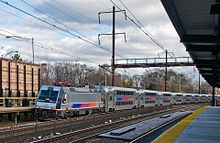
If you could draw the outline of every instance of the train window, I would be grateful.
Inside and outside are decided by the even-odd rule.
[[[145,104],[155,103],[155,101],[145,101]]]
[[[164,96],[171,96],[171,94],[164,94]]]
[[[113,97],[111,95],[109,100],[112,101],[113,99]]]
[[[117,91],[117,95],[133,95],[134,93],[133,92],[125,91]]]
[[[156,96],[156,93],[146,93],[146,96]]]
[[[116,106],[121,106],[132,105],[133,103],[133,101],[129,101],[125,102],[124,101],[122,102],[116,102]]]
[[[38,101],[40,102],[44,102],[55,103],[57,99],[58,93],[58,91],[48,90],[50,89],[46,90],[42,90],[40,91],[40,95]]]

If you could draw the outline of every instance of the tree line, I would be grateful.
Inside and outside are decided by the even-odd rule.
[[[111,85],[111,73],[110,73],[104,69],[100,68],[96,69],[97,68],[86,66],[88,65],[83,64],[68,62],[61,62],[63,63],[45,64],[41,64],[41,84],[50,84],[53,82],[66,82],[70,86],[79,86],[77,87],[88,85]],[[148,68],[142,75],[136,75],[132,76],[125,74],[120,73],[116,73],[115,78],[115,86],[123,87],[136,88],[141,88],[149,90],[153,90],[164,91],[165,85],[164,78],[165,80],[165,73],[164,69],[158,68],[149,70]],[[167,76],[167,91],[175,92],[192,93],[199,93],[199,86],[198,80],[194,80],[184,73],[179,73],[169,68]],[[200,85],[201,85],[201,93],[211,93],[211,87],[203,80]]]

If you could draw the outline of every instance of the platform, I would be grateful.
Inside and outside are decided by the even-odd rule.
[[[29,112],[33,110],[35,108],[33,107],[1,107],[0,110],[0,114],[14,113]]]
[[[162,142],[170,143],[174,143],[172,142],[179,143],[209,143],[219,143],[220,139],[220,107],[207,107],[202,109],[201,109],[182,121],[178,124],[165,133],[161,135],[158,139],[153,142],[158,143],[164,143]]]
[[[169,116],[157,117],[140,122],[136,124],[125,127],[108,132],[100,135],[100,137],[110,138],[112,139],[116,139],[119,141],[131,142],[132,141],[136,139],[142,135],[151,131],[158,127],[159,127],[169,122],[170,121],[177,119],[179,119],[188,115],[192,113],[190,111],[186,111],[184,112],[178,112],[170,114]]]

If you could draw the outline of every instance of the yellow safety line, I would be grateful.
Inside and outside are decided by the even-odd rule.
[[[207,106],[205,107],[204,107],[195,112],[191,115],[182,121],[174,127],[172,128],[163,135],[156,140],[155,143],[174,143],[181,133],[194,121],[197,117],[198,116],[208,108],[208,106]]]

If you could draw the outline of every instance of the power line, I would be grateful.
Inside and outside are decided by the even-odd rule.
[[[53,30],[51,28],[44,26],[41,25],[37,23],[35,23],[32,21],[28,19],[26,19],[18,15],[5,10],[0,8],[0,10],[6,13],[14,16],[20,19],[22,19],[28,22],[43,28],[50,30]],[[61,34],[63,34],[68,37],[72,38],[72,36],[68,35],[66,34],[68,33],[61,33],[61,31],[55,31]],[[54,28],[53,26],[52,28]]]
[[[153,36],[143,25],[136,17],[126,5],[120,0],[119,0],[120,2],[126,9],[134,18],[139,25],[141,25],[141,27],[145,29],[150,36],[156,40],[154,41],[157,41],[159,43]]]
[[[53,24],[45,20],[38,17],[23,10],[5,1],[1,0],[0,1],[0,2],[9,6],[23,13],[36,19],[55,28],[68,34],[83,41],[88,43],[94,46],[102,49],[106,51],[110,52],[112,51],[107,48],[105,48],[101,46],[86,39],[82,38],[82,37],[75,34],[69,31],[68,29],[64,28],[61,27],[56,25],[57,24]],[[118,56],[123,58],[123,57],[117,54],[116,55]]]
[[[62,28],[62,32],[64,30],[64,32],[65,32],[71,35],[73,35],[69,33],[69,31],[68,30],[66,31],[67,30]],[[51,25],[51,23],[48,22],[48,23],[45,23],[48,24],[49,23],[49,25],[54,27],[57,28],[58,26],[55,25]],[[9,4],[6,1],[7,5]],[[1,0],[1,2],[5,3]],[[21,12],[23,12],[24,13],[25,11],[23,12],[22,10]],[[61,29],[58,28],[60,31]],[[77,35],[76,35],[77,38],[79,38],[79,37],[77,37]],[[34,15],[32,16],[33,17]],[[97,46],[100,47],[100,46]],[[38,20],[40,19],[40,18]],[[22,0],[23,1],[23,0]],[[10,6],[10,5],[9,5]],[[18,9],[17,9],[18,10]],[[27,14],[27,13],[26,13]],[[29,15],[30,16],[30,15]],[[35,18],[35,17],[34,17]],[[42,19],[41,20],[42,20]],[[47,21],[46,21],[47,22]],[[81,37],[80,37],[81,38]],[[90,41],[91,42],[91,41]],[[94,44],[94,43],[93,44]],[[72,57],[72,56],[71,57]]]
[[[67,52],[61,51],[47,46],[36,41],[34,42],[34,46],[44,49],[60,54],[71,57],[72,59],[73,57],[73,56]],[[22,37],[20,36],[19,36],[13,33],[3,29],[0,29],[0,30],[8,33],[14,36],[11,37],[15,40],[16,40],[30,44],[32,42],[26,39],[21,39],[15,38],[18,37]],[[91,63],[95,63],[94,61],[88,60],[83,58],[83,59],[79,57],[78,58],[74,58],[74,60],[80,60],[80,59],[84,61],[90,62]],[[5,37],[9,35],[1,34],[0,32],[0,36],[1,35]],[[12,37],[15,36],[16,36],[16,37]]]
[[[75,19],[79,21],[84,22],[80,19],[82,18],[78,18],[74,17],[70,14],[65,12],[59,8],[57,6],[60,5],[58,6],[62,6],[65,10],[66,9],[73,11],[74,10],[70,9],[66,6],[59,2],[55,1],[57,0],[52,1],[55,2],[57,5],[55,6],[44,0],[42,0],[45,4],[54,9],[58,11],[64,15],[71,18],[75,20]],[[89,20],[90,21],[95,22],[97,21],[94,21],[94,20],[90,18],[75,11],[73,12],[77,13],[77,15],[79,15]],[[99,30],[95,28],[92,28],[95,30],[99,32],[99,33],[102,32],[101,33],[103,32]]]
[[[126,15],[132,22],[133,23],[140,29],[152,40],[154,41],[152,42],[157,42],[155,44],[159,46],[161,49],[165,50],[162,46],[151,34],[146,28],[145,29],[142,23],[141,25],[141,23],[136,17],[124,3],[120,0],[119,0],[120,2],[126,9],[135,19],[137,22],[137,23],[127,15]],[[121,8],[115,4],[112,0],[110,0],[119,10]],[[185,69],[189,74],[190,72],[186,69],[184,67],[184,71]],[[143,29],[146,31],[148,32],[146,33],[144,32]],[[172,54],[171,56],[169,52],[169,54],[172,58]]]
[[[106,48],[101,47],[99,44],[96,44],[97,42],[89,38],[83,34],[77,31],[72,28],[70,28],[65,24],[64,24],[60,21],[46,14],[44,13],[46,12],[44,12],[30,4],[30,3],[25,2],[24,0],[19,0],[21,1],[27,5],[41,13],[45,14],[46,16],[52,19],[58,23],[64,26],[66,31],[66,32],[70,34],[70,31],[67,29],[69,29],[80,35],[81,36],[76,37],[79,38],[82,40],[83,40],[88,43],[93,45],[94,46],[95,46],[108,51],[109,52],[110,52],[112,51]],[[116,55],[122,58],[123,58],[123,57],[116,53]],[[47,4],[51,6],[49,3],[45,3]],[[83,37],[85,38],[82,38]]]
[[[144,27],[140,22],[138,19],[136,23],[130,16],[128,16],[125,12],[125,14],[130,21],[136,26],[149,38],[160,48],[165,51],[164,47],[160,44],[158,40],[155,40],[157,39],[153,37],[151,33],[150,35],[150,32],[145,29],[147,28],[144,28]],[[111,0],[109,1],[114,5],[120,10],[122,9],[116,4],[116,3]],[[130,14],[132,12],[126,7],[128,6],[124,7],[129,11]],[[136,17],[135,18],[136,20]]]
[[[153,36],[143,25],[136,17],[126,5],[120,0],[119,1],[126,9],[134,18],[136,21],[136,22],[127,15],[126,15],[131,22],[136,25],[140,30],[141,28],[141,32],[142,30],[153,42],[163,50],[165,51],[165,50],[161,44],[160,44],[158,40],[155,40],[157,39],[153,37]],[[121,8],[115,3],[111,0],[110,0],[113,4],[114,5],[119,9]],[[184,70],[191,74],[185,67]],[[171,57],[173,56],[169,53],[169,54]]]
[[[54,20],[56,22],[60,24],[65,27],[66,31],[70,31],[67,29],[69,29],[80,35],[85,38],[89,39],[87,42],[90,42],[90,44],[92,40],[94,42],[93,40],[90,39],[89,38],[81,33],[77,31],[72,28],[70,28],[65,24],[64,24],[60,21],[56,19],[55,18],[50,16],[41,10],[35,7],[29,3],[24,1],[25,0],[19,0],[21,1],[25,4],[29,6],[39,12]],[[46,3],[46,4],[50,5],[47,3]],[[90,40],[91,40],[91,41],[88,41]]]
[[[27,56],[32,57],[32,53],[29,53],[15,49],[12,48],[11,50],[18,51],[18,53],[21,53]],[[43,60],[45,60],[49,61],[49,59],[47,58],[41,57],[39,56],[35,56],[35,58]],[[2,49],[7,49],[3,46],[0,46]]]

